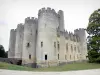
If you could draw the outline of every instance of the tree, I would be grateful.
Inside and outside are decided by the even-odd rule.
[[[89,21],[87,29],[87,33],[89,34],[88,39],[88,45],[87,43],[88,47],[88,51],[89,49],[88,53],[88,57],[90,62],[96,62],[100,63],[100,9],[99,9],[95,11],[91,14],[91,15],[89,19]]]
[[[5,58],[7,57],[7,55],[3,46],[1,44],[0,47],[0,57]]]

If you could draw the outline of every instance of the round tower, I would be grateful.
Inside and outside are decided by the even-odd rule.
[[[64,14],[62,10],[59,10],[58,13],[59,25],[59,30],[64,32]]]
[[[11,28],[10,34],[9,45],[8,58],[14,58],[15,54],[15,49],[16,37],[16,30],[12,29]]]
[[[22,23],[21,23],[17,25],[16,34],[16,38],[15,51],[15,58],[17,58],[21,59],[22,57],[22,52],[23,46],[22,48],[23,44],[23,37],[24,27]]]
[[[59,26],[58,15],[55,11],[55,10],[48,7],[47,9],[45,8],[40,9],[38,15],[38,29],[37,42],[37,46],[36,50],[37,60],[38,66],[40,63],[49,62],[56,61],[56,57],[57,59],[56,55],[56,51],[57,47],[56,46],[57,42],[56,38],[57,34],[57,30],[56,30],[58,27]]]
[[[29,18],[31,17],[27,17],[25,20],[24,29],[24,34],[23,45],[23,49],[22,60],[22,64],[25,65],[33,67],[37,66],[36,65],[36,39],[37,25],[37,19],[33,17]]]
[[[81,28],[79,29],[74,30],[75,36],[76,34],[79,38],[80,47],[81,57],[82,60],[86,60],[87,52],[87,47],[86,36],[85,29]]]

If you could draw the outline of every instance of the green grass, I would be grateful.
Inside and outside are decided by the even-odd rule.
[[[82,63],[78,63],[68,64],[61,66],[52,67],[44,68],[32,68],[23,66],[19,66],[6,63],[4,63],[0,62],[0,69],[5,69],[14,70],[18,70],[23,71],[21,70],[28,71],[64,71],[77,70],[81,70],[92,69],[96,69],[100,68],[100,64],[90,63],[85,63],[87,62]]]

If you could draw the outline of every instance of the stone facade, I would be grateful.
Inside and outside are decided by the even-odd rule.
[[[55,12],[55,10],[48,7],[49,8],[43,8],[39,10],[38,15],[38,19],[33,17],[27,17],[24,24],[18,24],[16,31],[14,31],[14,29],[11,30],[10,37],[9,49],[8,54],[8,58],[18,58],[22,59],[22,65],[34,66],[36,65],[38,67],[51,66],[55,66],[59,64],[60,63],[66,63],[74,61],[79,61],[86,60],[87,52],[87,45],[86,40],[85,29],[82,28],[78,29],[75,30],[74,33],[72,33],[65,31],[64,24],[64,15],[62,10],[59,10],[57,14],[57,12]]]

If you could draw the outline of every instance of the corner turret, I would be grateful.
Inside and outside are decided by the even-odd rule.
[[[84,28],[80,28],[75,30],[74,29],[74,33],[78,36],[80,41],[80,45],[81,49],[80,48],[81,52],[81,58],[84,60],[86,60],[87,52],[87,45],[86,38],[85,29]]]
[[[60,31],[64,31],[64,14],[62,10],[59,10],[58,13],[59,25]]]

